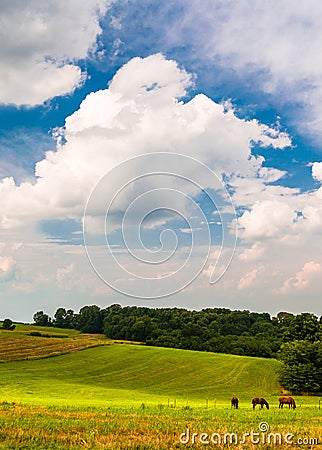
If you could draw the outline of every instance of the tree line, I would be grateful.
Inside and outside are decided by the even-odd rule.
[[[259,313],[221,308],[209,308],[198,311],[179,308],[154,308],[130,306],[125,307],[115,304],[103,309],[95,305],[85,306],[77,313],[70,309],[58,308],[52,319],[42,311],[36,312],[33,317],[36,325],[66,328],[74,328],[85,333],[103,333],[109,338],[119,340],[140,341],[152,346],[166,347],[270,358],[279,358],[283,363],[280,375],[282,385],[287,389],[294,392],[322,392],[322,319],[308,312],[297,315],[286,312],[279,312],[274,318],[267,313]]]

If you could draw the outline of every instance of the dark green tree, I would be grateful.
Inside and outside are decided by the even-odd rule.
[[[315,393],[322,391],[322,342],[320,341],[311,342],[306,340],[297,340],[283,344],[279,353],[279,357],[284,363],[280,373],[280,380],[282,385],[287,389],[296,393],[308,392]]]
[[[294,317],[295,316],[291,313],[286,312],[282,311],[277,314],[276,318],[280,324],[289,324]]]
[[[8,319],[4,319],[2,324],[2,328],[6,330],[11,330],[11,331],[15,329],[17,325],[13,324],[12,320],[7,318]]]
[[[105,313],[105,311],[100,309],[97,305],[91,305],[89,306],[85,306],[81,308],[77,317],[77,329],[85,333],[103,333],[103,324]]]
[[[53,322],[54,326],[62,328],[73,328],[77,326],[76,321],[76,316],[73,310],[70,309],[66,311],[66,309],[62,307],[61,307],[56,310],[56,311],[54,315],[54,320]]]
[[[317,317],[313,314],[309,313],[303,313],[292,318],[284,334],[284,341],[304,340],[312,342],[321,340],[322,336],[322,329]]]
[[[40,326],[52,326],[52,322],[50,317],[42,311],[37,311],[33,316],[34,324]]]
[[[275,357],[281,343],[281,332],[277,320],[273,321],[268,313],[252,313],[248,311],[233,311],[221,308],[209,308],[199,311],[191,311],[181,308],[169,308],[123,307],[119,305],[112,305],[105,310],[104,333],[111,339],[137,340],[145,342],[150,345],[226,353],[254,356]]]
[[[72,309],[68,309],[66,313],[65,321],[66,325],[66,328],[77,328],[77,315]]]
[[[66,317],[67,313],[65,308],[61,307],[57,309],[54,315],[54,319],[53,322],[54,326],[62,328],[66,328]]]
[[[130,330],[131,334],[131,340],[136,341],[142,342],[146,342],[146,341],[151,334],[152,329],[151,318],[146,316],[144,316],[137,319],[132,326]]]

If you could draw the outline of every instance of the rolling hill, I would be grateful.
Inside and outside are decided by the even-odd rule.
[[[228,404],[231,396],[236,395],[248,405],[252,396],[277,396],[280,392],[276,371],[280,363],[275,360],[182,350],[132,345],[111,344],[45,359],[9,362],[0,365],[0,376],[1,380],[0,401],[15,401],[39,405],[47,405],[130,406],[144,403],[161,404],[168,402],[189,402],[189,404],[204,404],[207,398],[211,402]]]

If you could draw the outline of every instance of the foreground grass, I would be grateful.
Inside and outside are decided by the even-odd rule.
[[[321,440],[321,415],[318,408],[291,410],[246,410],[182,408],[168,408],[165,404],[154,407],[119,409],[111,408],[60,408],[5,404],[0,404],[0,448],[25,449],[79,449],[83,448],[100,449],[155,449],[202,448],[206,445],[199,442],[201,433],[207,433],[209,437],[214,433],[218,433],[222,440],[222,445],[211,445],[217,448],[224,448],[224,433],[236,433],[238,441],[233,441],[231,448],[272,448],[272,445],[267,445],[268,434],[258,430],[261,422],[269,423],[271,433],[280,433],[283,439],[288,432],[294,434],[293,443],[297,442],[299,438],[303,439],[313,438]],[[260,439],[266,438],[266,444],[254,445],[249,437],[244,445],[240,444],[244,433],[253,431],[259,433]],[[306,448],[321,448],[315,443]],[[179,442],[181,433],[186,433],[181,439],[186,443]],[[290,445],[283,445],[278,448],[288,448]],[[193,439],[191,433],[197,433]],[[190,435],[186,434],[188,428]],[[217,434],[215,440],[219,439]]]
[[[275,360],[131,345],[111,344],[45,359],[6,362],[0,365],[0,449],[98,449],[151,449],[202,448],[205,444],[200,443],[200,433],[218,433],[224,439],[224,433],[237,433],[239,441],[245,433],[258,432],[260,422],[267,422],[274,433],[294,433],[294,440],[301,438],[317,438],[322,442],[320,434],[321,413],[317,397],[295,397],[298,406],[296,410],[278,409],[278,398],[281,391],[278,381],[277,370],[280,363]],[[253,396],[263,396],[270,402],[270,410],[252,410],[251,401]],[[264,444],[254,445],[249,439],[244,445],[233,443],[228,448],[266,449],[273,446]],[[240,400],[240,410],[230,410],[230,397],[236,394]],[[186,444],[180,442],[179,436],[189,429],[190,435]],[[212,448],[227,448],[222,445],[212,445]],[[197,433],[194,444],[192,440],[192,433]],[[321,448],[314,444],[306,448]],[[22,336],[16,335],[18,345]],[[65,342],[70,337],[57,340]],[[42,338],[50,341],[56,338]],[[30,330],[17,330],[22,333]],[[283,445],[278,448],[290,448]]]

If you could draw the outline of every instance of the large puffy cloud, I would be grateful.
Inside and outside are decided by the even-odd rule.
[[[290,206],[285,202],[279,201],[277,198],[275,201],[267,200],[256,202],[250,211],[246,211],[239,220],[240,225],[244,228],[244,237],[250,240],[260,240],[268,238],[284,236],[287,231],[296,220],[296,214]]]
[[[188,2],[184,0],[173,0],[160,5],[156,11],[151,4],[152,13],[148,15],[139,8],[135,1],[123,8],[117,17],[117,29],[128,28],[132,40],[141,42],[142,37],[135,34],[136,27],[141,26],[140,22],[144,19],[146,28],[151,32],[149,45],[156,41],[164,51],[184,58],[182,49],[187,47],[189,62],[208,80],[208,84],[215,85],[217,81],[214,76],[219,77],[219,83],[225,83],[227,77],[232,77],[232,86],[238,84],[252,92],[266,93],[275,105],[291,105],[286,112],[302,130],[321,136],[322,104],[322,61],[320,56],[322,43],[321,23],[322,17],[322,4],[317,0],[309,0],[305,2],[286,0],[277,3],[273,0],[267,0],[260,2],[245,0],[236,1],[206,0]],[[119,33],[131,49],[135,45],[131,42],[126,42],[127,35]]]
[[[134,58],[119,70],[107,89],[92,93],[85,98],[78,111],[67,118],[65,126],[57,135],[57,151],[47,153],[46,158],[36,164],[36,183],[25,182],[17,186],[12,178],[2,180],[0,187],[2,197],[1,208],[1,226],[7,228],[38,220],[70,217],[78,219],[82,217],[84,205],[92,187],[105,173],[119,163],[139,154],[160,151],[176,152],[195,157],[206,164],[220,176],[224,174],[229,177],[252,178],[262,186],[272,179],[276,180],[284,174],[272,169],[262,169],[263,158],[253,156],[251,152],[252,143],[258,141],[259,145],[283,148],[291,143],[286,134],[253,120],[248,121],[238,118],[231,107],[216,103],[201,93],[188,102],[179,101],[193,81],[190,76],[173,61],[166,60],[160,53],[144,59]]]
[[[91,190],[100,177],[119,163],[140,154],[159,151],[182,153],[200,160],[229,182],[233,200],[241,215],[239,220],[244,248],[236,250],[239,256],[230,266],[218,291],[225,298],[233,298],[235,291],[247,296],[260,291],[264,285],[268,295],[272,297],[272,309],[279,305],[279,297],[283,293],[277,289],[298,270],[295,263],[303,265],[309,260],[320,263],[317,255],[322,219],[320,190],[306,193],[294,188],[290,189],[277,183],[287,174],[274,168],[263,167],[264,158],[252,154],[253,141],[275,150],[290,145],[290,137],[255,120],[248,121],[238,118],[229,105],[216,103],[201,93],[189,101],[182,100],[193,82],[192,77],[175,63],[158,54],[144,59],[135,58],[122,67],[106,89],[89,94],[76,112],[66,119],[65,127],[57,133],[57,151],[46,153],[46,158],[36,164],[35,180],[16,185],[13,179],[7,178],[1,181],[1,226],[9,233],[17,226],[19,234],[27,226],[40,220],[71,217],[81,221],[86,201]],[[30,273],[36,271],[28,266],[28,259],[19,262],[22,268],[15,284],[17,289],[30,292],[38,286],[55,285],[63,289],[66,283],[72,283],[73,289],[87,293],[96,291],[98,279],[81,273],[88,262],[83,260],[81,270],[77,264],[78,258],[72,257],[53,262],[54,270],[42,259],[61,252],[62,246],[47,244],[46,255],[38,254],[40,268],[35,279],[30,283]],[[320,181],[319,164],[312,163],[312,175]],[[208,279],[215,267],[205,267]],[[28,248],[33,251],[45,247],[41,245]],[[39,276],[47,264],[46,276]],[[80,279],[79,284],[71,282],[76,277]],[[124,175],[132,177],[136,174],[132,172]],[[210,258],[210,264],[214,264],[216,258]],[[127,205],[120,204],[120,211]],[[200,256],[205,251],[200,247]]]
[[[302,192],[298,189],[292,188],[292,189],[269,185],[261,188],[258,184],[250,179],[241,181],[237,180],[234,198],[236,203],[247,206],[247,210],[239,217],[240,233],[241,237],[248,242],[257,243],[267,240],[273,240],[293,245],[298,244],[301,240],[306,242],[315,238],[320,240],[322,225],[321,187],[315,190],[308,192]],[[312,177],[321,182],[320,163],[312,163]],[[251,190],[252,198],[256,197],[256,201],[250,202],[249,196],[245,195],[245,188],[244,184]]]
[[[63,0],[40,2],[36,0],[22,1],[18,0],[1,3],[1,20],[0,37],[1,41],[0,54],[0,102],[19,105],[23,104],[31,106],[41,104],[48,99],[71,92],[82,83],[85,75],[74,62],[87,56],[89,51],[94,51],[97,37],[100,32],[99,19],[106,11],[109,0]]]

